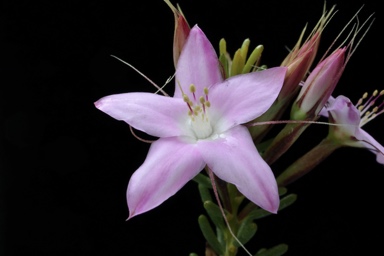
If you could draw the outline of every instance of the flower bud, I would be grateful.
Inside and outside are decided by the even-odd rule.
[[[190,31],[190,27],[182,12],[181,11],[180,7],[178,5],[178,8],[174,7],[168,0],[165,0],[165,1],[171,9],[174,14],[175,22],[174,37],[173,48],[173,52],[174,66],[176,67],[180,54],[188,36]]]
[[[305,77],[309,69],[310,68],[317,53],[320,39],[321,32],[317,32],[305,43],[299,48],[301,37],[295,47],[288,55],[284,60],[281,65],[288,68],[286,76],[282,90],[279,95],[279,100],[287,98],[291,98],[291,95],[299,88],[298,85]]]
[[[291,110],[291,118],[295,120],[302,120],[311,117],[316,117],[331,95],[343,72],[345,68],[345,54],[347,47],[343,47],[336,50],[329,56],[318,64],[306,80]]]

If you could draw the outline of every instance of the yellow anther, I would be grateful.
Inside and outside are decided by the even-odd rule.
[[[211,104],[209,103],[211,102],[207,101],[205,102],[205,106],[209,108]]]
[[[206,87],[204,87],[203,91],[204,89],[204,94],[207,95],[208,95],[209,91],[210,90]],[[384,91],[384,90],[383,89],[383,91]]]
[[[204,104],[205,102],[205,100],[203,96],[200,96],[199,100],[201,104]]]
[[[384,95],[384,90],[382,90],[381,92],[380,90],[380,95]]]
[[[369,111],[368,110],[365,114],[365,116],[369,116],[371,112]]]
[[[190,101],[187,95],[185,94],[183,94],[183,98],[184,102],[188,103],[188,105]]]
[[[377,106],[373,108],[372,112],[374,113],[378,111],[378,107]]]
[[[191,84],[189,88],[189,89],[191,93],[195,93],[196,92],[196,88],[194,84]]]
[[[359,106],[358,109],[360,112],[363,108],[363,106]]]
[[[366,92],[365,92],[362,97],[364,99],[368,97],[368,93]]]
[[[378,94],[378,90],[376,90],[373,92],[373,96],[376,96]]]

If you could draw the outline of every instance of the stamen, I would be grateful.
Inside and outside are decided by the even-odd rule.
[[[196,100],[195,91],[196,93],[196,88],[194,84],[191,84],[189,88],[190,92],[193,94],[194,100]]]
[[[377,106],[375,106],[377,100],[383,95],[384,95],[384,90],[381,91],[375,90],[366,102],[363,105],[363,101],[367,98],[368,98],[368,93],[364,93],[363,97],[359,99],[358,104],[357,102],[356,106],[360,112],[361,119],[360,123],[360,127],[361,127],[381,114],[384,113],[383,106],[384,106],[384,102],[383,102]]]
[[[200,96],[199,100],[203,108],[203,112],[205,113],[206,112],[205,107],[205,100],[203,96]]]
[[[186,94],[183,94],[183,98],[184,102],[186,102],[189,109],[192,115],[194,112],[192,108],[192,106],[191,102],[192,103],[189,98]]]
[[[204,89],[205,99],[207,101],[208,101],[208,97],[209,89],[206,87],[204,87],[203,91]]]

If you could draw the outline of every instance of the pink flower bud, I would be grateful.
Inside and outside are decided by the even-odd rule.
[[[174,37],[173,48],[173,52],[174,66],[176,67],[180,54],[188,36],[190,31],[190,27],[179,7],[177,8],[172,5],[169,1],[165,1],[171,9],[174,14],[175,22]]]
[[[334,51],[333,53],[317,65],[306,80],[294,105],[291,114],[294,119],[301,119],[312,116],[316,116],[320,111],[331,95],[345,68],[345,54],[347,47],[343,47]]]

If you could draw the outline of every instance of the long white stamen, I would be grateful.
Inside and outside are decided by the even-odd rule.
[[[134,70],[142,76],[154,86],[154,87],[158,89],[158,91],[162,92],[164,96],[170,96],[164,91],[163,91],[161,87],[160,87],[146,76],[136,68],[132,65],[127,62],[126,62],[123,60],[113,55],[109,55],[114,58],[115,58],[125,64],[132,68]]]

